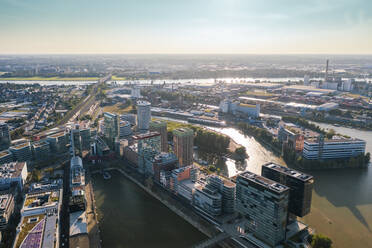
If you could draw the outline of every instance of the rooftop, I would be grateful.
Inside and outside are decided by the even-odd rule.
[[[247,171],[238,175],[238,178],[243,178],[250,181],[263,186],[268,189],[270,189],[276,192],[281,193],[282,193],[289,190],[290,189],[286,186],[278,183],[274,181],[269,179],[253,173],[248,171]]]
[[[139,140],[153,137],[160,136],[160,133],[158,132],[148,132],[146,133],[134,135],[132,136],[134,140]]]
[[[264,164],[263,167],[267,167],[272,169],[283,173],[292,177],[298,178],[299,179],[303,181],[308,181],[314,178],[310,175],[294,170],[284,166],[273,163],[266,163],[268,164]]]

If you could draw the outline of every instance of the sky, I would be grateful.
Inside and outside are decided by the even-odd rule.
[[[0,0],[0,54],[164,54],[339,54],[372,54],[372,0],[216,0],[43,0]]]

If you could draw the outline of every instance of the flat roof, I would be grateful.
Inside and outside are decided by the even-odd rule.
[[[160,133],[155,131],[153,132],[146,132],[148,133],[134,135],[132,136],[134,140],[139,140],[153,137],[160,136]]]
[[[289,176],[297,178],[303,181],[308,181],[314,178],[310,175],[300,172],[296,170],[291,169],[287,167],[270,162],[270,163],[265,164],[261,167],[266,167],[270,168],[279,172],[281,172]]]
[[[259,184],[263,186],[268,189],[270,189],[276,192],[281,193],[282,193],[289,190],[289,187],[286,186],[276,182],[272,180],[253,173],[248,171],[247,171],[238,175],[238,177],[248,180],[254,183]]]

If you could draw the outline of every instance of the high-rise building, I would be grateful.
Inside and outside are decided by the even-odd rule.
[[[88,150],[90,149],[91,139],[91,129],[89,128],[82,128],[84,129],[80,129],[80,133],[82,148],[84,150]]]
[[[250,172],[244,172],[237,177],[236,190],[236,210],[245,217],[244,230],[252,233],[258,238],[272,246],[276,246],[285,239],[286,228],[287,224],[287,212],[289,196],[289,188],[274,181]]]
[[[104,126],[103,130],[104,136],[106,140],[108,146],[112,149],[113,149],[115,141],[115,139],[119,137],[120,133],[119,116],[115,114],[107,112],[105,112],[104,115]]]
[[[66,137],[68,133],[63,132],[60,132],[47,136],[47,141],[49,142],[51,150],[54,153],[63,153],[67,151],[67,147],[66,146],[68,142],[68,137]]]
[[[186,128],[180,128],[173,131],[174,152],[178,158],[179,162],[179,166],[182,167],[190,165],[192,165],[193,161],[193,147],[194,133],[192,129]]]
[[[262,166],[262,170],[261,175],[265,177],[287,186],[290,188],[289,202],[288,211],[293,214],[297,216],[302,217],[309,213],[311,208],[312,193],[313,185],[314,181],[312,176],[303,173],[274,163],[267,163]]]
[[[3,150],[8,149],[11,143],[11,139],[9,129],[7,124],[5,123],[0,123],[0,150]]]
[[[221,177],[217,175],[212,175],[208,177],[208,184],[212,187],[218,190],[218,191],[222,196],[222,211],[227,214],[231,214],[235,212],[236,189],[236,184],[229,180]]]
[[[138,171],[143,174],[149,174],[153,175],[154,173],[151,160],[157,155],[161,153],[160,133],[156,132],[148,132],[142,134],[134,135],[133,138],[134,141],[137,142],[138,164]]]
[[[162,152],[154,157],[152,160],[153,164],[154,175],[154,179],[158,182],[160,182],[160,175],[161,171],[171,171],[177,167],[178,160],[174,153],[166,153]]]
[[[137,104],[137,129],[141,132],[145,132],[149,130],[149,124],[151,120],[151,105],[149,102],[145,101],[138,101]]]
[[[157,120],[155,121],[150,122],[150,131],[156,131],[160,133],[161,137],[161,148],[162,152],[168,152],[168,144],[167,127],[167,123],[163,121]]]

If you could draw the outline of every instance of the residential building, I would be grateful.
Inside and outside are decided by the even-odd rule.
[[[179,162],[179,166],[182,167],[190,165],[193,163],[193,152],[194,134],[193,130],[188,128],[180,128],[173,131],[174,152],[178,158]]]
[[[309,213],[311,208],[312,194],[314,180],[312,176],[306,174],[274,163],[267,163],[262,166],[261,176],[265,177],[287,186],[290,188],[289,201],[288,210],[290,213],[300,217],[303,217]]]
[[[161,148],[162,152],[168,152],[168,148],[167,123],[164,121],[157,120],[155,121],[150,122],[150,131],[156,131],[160,133],[161,139]]]
[[[151,105],[149,102],[145,101],[137,101],[137,127],[138,131],[143,132],[145,132],[149,130],[149,126],[151,119]]]
[[[8,149],[11,143],[11,139],[9,129],[7,124],[5,123],[0,123],[0,150],[3,150]]]
[[[250,232],[267,244],[273,246],[280,244],[285,238],[287,221],[289,194],[289,188],[272,180],[266,178],[250,172],[243,172],[242,174],[238,175],[236,185],[236,209],[245,219],[245,223],[243,228],[246,232]]]
[[[325,139],[321,136],[317,139],[309,139],[304,141],[303,157],[310,160],[329,159],[337,159],[354,157],[365,153],[366,142],[364,140],[358,139],[338,137],[331,139]]]

